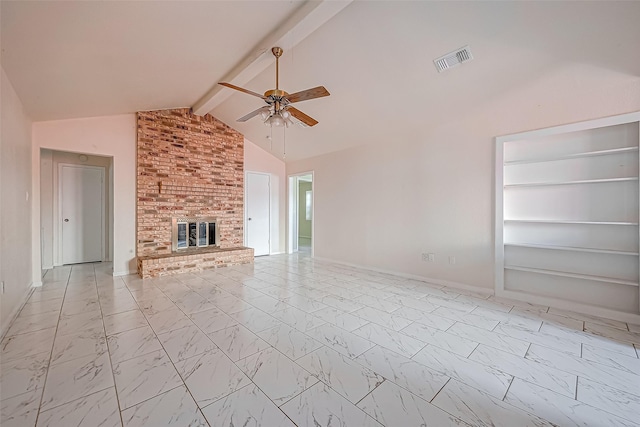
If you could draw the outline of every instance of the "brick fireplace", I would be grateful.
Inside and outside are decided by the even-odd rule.
[[[185,109],[137,112],[137,254],[139,275],[144,278],[201,270],[219,266],[253,262],[253,249],[243,247],[244,149],[244,136],[210,115],[198,116]],[[187,227],[194,223],[199,227],[215,220],[215,228],[210,229],[216,234],[211,244],[197,244],[179,248],[173,243],[172,226],[179,218],[188,218]],[[201,230],[209,243],[209,228]]]

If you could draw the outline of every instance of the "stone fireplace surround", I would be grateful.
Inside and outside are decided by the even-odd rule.
[[[137,112],[137,254],[138,274],[144,278],[198,271],[214,267],[253,262],[253,249],[243,247],[244,175],[244,136],[210,115],[198,116],[185,109]],[[188,248],[179,250],[172,250],[172,222],[173,218],[216,218],[216,246]]]

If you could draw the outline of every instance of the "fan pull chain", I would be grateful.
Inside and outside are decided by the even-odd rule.
[[[272,150],[273,132],[273,127],[271,124],[270,129],[270,134],[269,138],[270,144],[270,152],[274,151]]]
[[[283,127],[283,160],[286,159],[286,127],[287,126]]]

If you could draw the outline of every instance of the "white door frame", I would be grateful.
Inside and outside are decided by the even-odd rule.
[[[100,166],[94,166],[65,163],[58,163],[57,186],[57,209],[54,209],[54,223],[57,224],[57,241],[55,245],[57,248],[57,254],[55,254],[54,266],[63,266],[63,245],[62,218],[63,214],[62,209],[62,193],[61,189],[62,183],[62,171],[63,167],[71,167],[89,169],[99,170],[101,174],[101,179],[102,185],[100,186],[101,198],[101,211],[102,215],[101,228],[101,261],[104,262],[105,258],[106,216],[104,211],[105,209],[105,193],[104,188],[105,168]]]
[[[311,175],[312,193],[312,207],[311,248],[311,255],[313,258],[315,251],[315,183],[314,171],[309,171],[288,175],[287,183],[288,187],[287,232],[287,253],[291,254],[298,249],[299,228],[298,223],[299,218],[298,214],[299,198],[299,177],[304,176]]]
[[[269,251],[268,255],[272,255],[272,248],[271,244],[272,240],[271,232],[272,224],[272,217],[271,212],[272,206],[272,197],[271,178],[271,174],[269,173],[250,171],[245,171],[245,175],[244,177],[245,181],[244,202],[243,227],[244,225],[243,242],[244,246],[248,246],[248,222],[247,220],[248,214],[247,210],[248,206],[247,200],[248,190],[248,178],[249,174],[264,175],[268,176],[269,180],[269,207],[268,212],[269,216],[268,221],[269,225],[268,229],[269,233],[268,237],[269,239]]]

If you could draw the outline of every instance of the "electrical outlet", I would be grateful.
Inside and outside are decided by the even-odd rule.
[[[422,261],[429,262],[434,262],[435,260],[435,254],[433,253],[422,253]]]
[[[456,264],[456,260],[455,256],[449,256],[449,264],[454,265]]]

